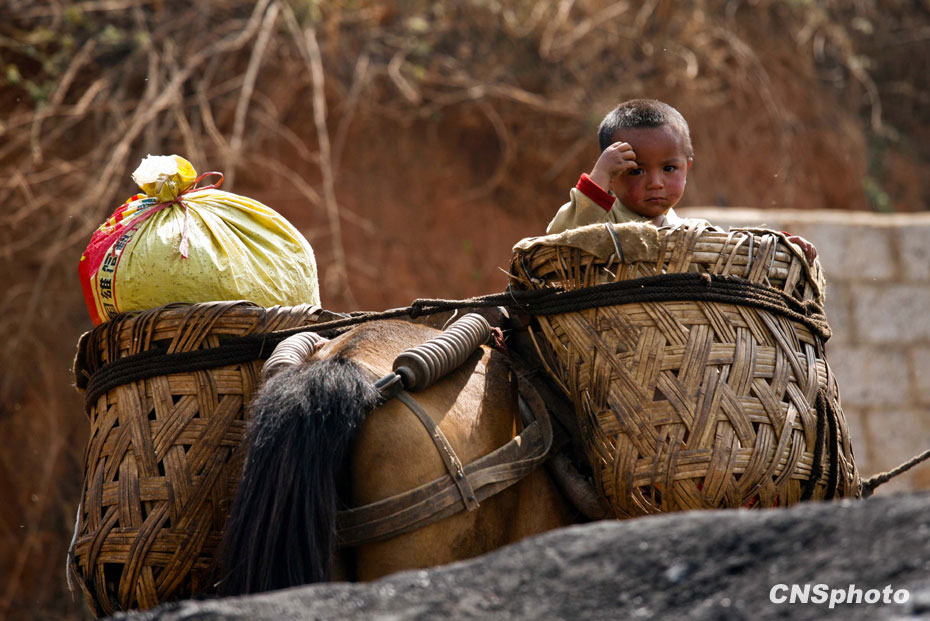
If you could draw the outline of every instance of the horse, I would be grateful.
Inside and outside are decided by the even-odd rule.
[[[392,372],[392,363],[399,354],[442,333],[438,329],[404,320],[383,319],[364,323],[330,340],[301,364],[290,366],[266,380],[253,401],[245,465],[217,557],[217,589],[221,596],[260,592],[321,581],[368,581],[402,570],[423,568],[475,557],[523,538],[585,520],[548,468],[536,467],[516,482],[480,501],[461,497],[468,509],[390,536],[344,546],[337,528],[337,517],[349,507],[369,506],[437,480],[457,478],[428,428],[433,421],[462,465],[472,464],[498,447],[511,442],[524,426],[508,357],[488,346],[480,346],[459,367],[414,397],[428,415],[427,426],[396,398],[383,401],[373,381]]]

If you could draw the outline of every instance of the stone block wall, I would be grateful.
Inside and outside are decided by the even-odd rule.
[[[727,208],[690,208],[678,210],[680,215],[706,218],[720,226],[763,226],[803,236],[817,247],[827,280],[826,314],[834,334],[826,346],[827,360],[836,374],[860,472],[864,478],[889,469],[930,448],[930,213],[896,214],[802,210],[762,210]],[[878,488],[877,494],[930,488],[930,460]]]

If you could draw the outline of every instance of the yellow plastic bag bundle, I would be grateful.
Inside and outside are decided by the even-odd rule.
[[[131,197],[95,231],[79,263],[79,273],[88,309],[95,326],[124,311],[142,310],[174,302],[200,302],[245,299],[263,306],[309,304],[319,305],[319,289],[316,265],[312,247],[299,231],[282,216],[258,201],[217,189],[222,182],[222,173],[197,174],[190,162],[179,156],[150,156],[144,159],[132,177],[144,193]],[[216,184],[197,188],[197,183],[209,176],[220,177]]]

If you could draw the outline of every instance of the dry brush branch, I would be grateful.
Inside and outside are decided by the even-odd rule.
[[[275,1],[268,8],[262,20],[245,75],[235,110],[232,135],[226,166],[226,178],[230,187],[234,187],[234,177],[238,160],[241,155],[242,144],[249,104],[254,90],[257,77],[269,40],[279,13],[279,4]]]
[[[293,12],[289,8],[286,12],[286,21],[310,71],[313,90],[313,115],[319,148],[320,167],[323,189],[323,201],[327,212],[333,250],[333,263],[328,269],[332,281],[351,306],[355,306],[356,302],[348,278],[348,270],[340,220],[339,209],[335,192],[335,176],[332,163],[332,151],[326,118],[327,114],[324,82],[325,78],[322,57],[314,27],[305,27],[301,33]]]

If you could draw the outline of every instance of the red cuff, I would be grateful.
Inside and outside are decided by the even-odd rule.
[[[610,211],[615,201],[615,197],[602,188],[592,180],[586,173],[582,173],[580,178],[575,187],[591,200],[608,212]]]

